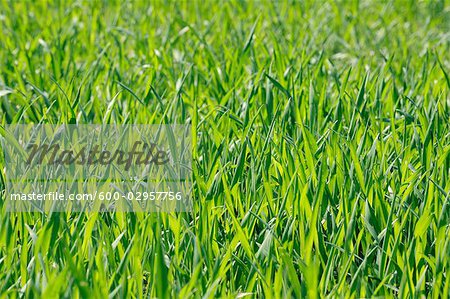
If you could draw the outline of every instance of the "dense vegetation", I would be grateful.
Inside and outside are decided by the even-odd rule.
[[[0,123],[88,123],[191,124],[193,145],[192,198],[194,205],[192,213],[6,213],[4,202],[0,204],[0,292],[3,297],[151,297],[296,297],[339,296],[359,297],[384,296],[449,298],[450,282],[450,7],[443,1],[373,1],[287,2],[143,1],[127,2],[76,1],[70,4],[0,0]],[[0,159],[1,182],[5,181],[4,162]]]

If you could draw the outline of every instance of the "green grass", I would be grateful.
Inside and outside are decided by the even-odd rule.
[[[0,1],[0,124],[17,123],[136,123],[147,124],[172,123],[192,124],[193,154],[193,213],[148,214],[118,213],[7,213],[5,203],[0,205],[0,297],[159,297],[352,297],[450,297],[450,7],[446,1],[419,2],[413,1],[254,2],[164,1],[104,4],[100,1],[81,1],[58,5],[45,1]]]

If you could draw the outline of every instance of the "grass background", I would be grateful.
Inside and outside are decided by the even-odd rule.
[[[450,169],[450,7],[446,1],[316,1],[289,2],[137,1],[125,4],[115,1],[35,1],[0,1],[0,123],[135,123],[146,124],[173,123],[192,124],[193,152],[193,212],[168,214],[6,213],[3,202],[0,206],[0,297],[203,297],[421,297],[448,298],[450,286]]]

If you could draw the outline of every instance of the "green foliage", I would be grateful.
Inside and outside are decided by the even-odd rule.
[[[287,2],[139,1],[77,1],[70,4],[0,0],[0,123],[133,123],[148,124],[171,123],[191,124],[193,137],[193,212],[176,214],[68,213],[39,214],[6,213],[4,204],[0,203],[0,291],[3,298],[23,297],[181,297],[417,297],[449,298],[450,282],[450,60],[450,7],[443,1],[379,1]]]

